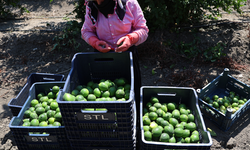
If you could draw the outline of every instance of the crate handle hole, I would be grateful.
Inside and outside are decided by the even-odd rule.
[[[111,62],[115,60],[112,58],[96,58],[95,61],[98,62]]]
[[[161,96],[174,96],[172,97],[176,96],[176,93],[159,93],[156,95]]]
[[[92,110],[94,111],[90,110],[85,110],[81,109],[81,112],[84,113],[107,113],[107,110]]]
[[[52,78],[48,78],[44,77],[43,80],[47,80],[54,81],[56,79]]]
[[[244,87],[238,83],[234,83],[234,85],[240,87],[238,88],[244,89]]]
[[[41,133],[42,134],[38,133],[29,133],[29,136],[44,136],[42,137],[46,136],[50,136],[50,134],[48,133],[45,134]]]

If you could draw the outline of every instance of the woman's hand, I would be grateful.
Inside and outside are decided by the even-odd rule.
[[[99,40],[98,38],[93,36],[94,37],[90,37],[89,40],[89,44],[94,48],[103,53],[109,52],[111,49],[111,47],[104,41]]]
[[[139,37],[137,33],[131,33],[127,35],[122,37],[118,40],[116,44],[118,45],[116,49],[115,48],[115,52],[122,52],[127,50],[133,45],[139,41]]]

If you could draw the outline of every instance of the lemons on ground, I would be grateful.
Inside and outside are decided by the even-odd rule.
[[[88,89],[87,88],[83,88],[82,90],[81,88],[80,94],[82,95],[86,98],[89,94],[90,93]],[[65,94],[66,94],[66,93],[65,92]]]
[[[93,94],[89,94],[87,98],[88,101],[96,101],[96,96]]]

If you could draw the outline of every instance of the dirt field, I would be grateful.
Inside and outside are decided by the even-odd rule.
[[[141,71],[142,77],[142,85],[163,86],[176,86],[191,87],[198,89],[203,87],[217,77],[226,68],[230,69],[229,74],[246,84],[250,85],[250,72],[249,67],[250,63],[249,40],[249,25],[250,7],[247,5],[242,8],[246,12],[241,15],[234,13],[230,14],[224,13],[219,24],[199,27],[199,32],[195,35],[187,31],[180,35],[173,33],[161,31],[154,33],[150,33],[148,40],[139,47]],[[71,60],[76,51],[72,50],[64,51],[50,51],[53,47],[53,38],[59,32],[49,32],[48,29],[56,30],[64,27],[67,20],[61,19],[74,9],[74,0],[62,0],[55,1],[50,4],[49,1],[40,0],[35,2],[30,0],[21,0],[22,4],[31,12],[19,17],[21,19],[7,20],[0,20],[0,102],[0,127],[1,131],[0,136],[0,149],[11,150],[18,149],[9,128],[9,123],[12,117],[8,104],[11,99],[15,98],[27,81],[27,77],[34,72],[45,73],[64,74],[66,78],[71,68]],[[222,62],[218,64],[211,63],[207,64],[194,62],[188,62],[180,58],[170,62],[164,63],[159,58],[161,47],[158,41],[171,39],[173,42],[184,41],[188,42],[192,41],[194,37],[198,37],[204,47],[208,47],[220,41],[226,44],[225,52],[234,61],[233,65]],[[212,137],[213,143],[210,149],[215,150],[235,149],[238,150],[246,149],[250,149],[250,124],[249,117],[250,109],[226,132],[223,132],[209,120],[204,118],[206,126],[212,129],[217,133],[217,137]],[[92,51],[91,47],[84,42],[79,36],[78,42],[81,42],[81,51]],[[166,59],[169,60],[174,56],[169,55]],[[175,68],[170,67],[174,61],[175,63]],[[71,21],[75,15],[69,15]]]

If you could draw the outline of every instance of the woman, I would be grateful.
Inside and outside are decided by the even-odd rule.
[[[138,60],[138,54],[135,46],[136,46],[142,43],[147,39],[149,31],[142,11],[137,0],[86,0],[86,10],[85,21],[81,30],[82,38],[95,49],[100,52],[105,53],[111,51],[120,52],[127,51],[131,51],[133,55],[134,74],[135,74],[134,81],[135,79],[135,97],[137,104],[137,108],[139,108],[140,100],[140,93],[141,81],[140,70]],[[139,111],[139,109],[136,110]]]

